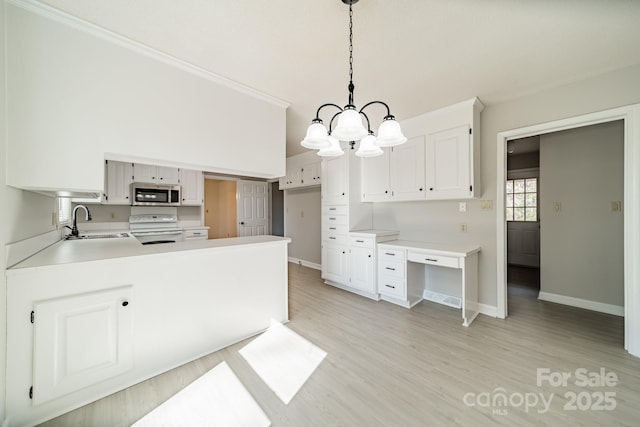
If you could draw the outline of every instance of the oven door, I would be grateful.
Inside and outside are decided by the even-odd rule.
[[[130,233],[140,242],[144,245],[164,243],[174,243],[179,242],[183,240],[182,236],[183,234],[182,230],[172,230],[168,231],[136,231]]]

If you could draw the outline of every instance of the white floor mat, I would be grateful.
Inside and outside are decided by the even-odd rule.
[[[268,427],[271,423],[265,414],[229,367],[226,362],[222,362],[134,424],[135,427],[148,427],[214,426],[227,427],[232,426],[245,427]]]
[[[260,377],[284,403],[287,405],[325,357],[327,353],[278,322],[272,322],[270,328],[239,351],[249,364]]]

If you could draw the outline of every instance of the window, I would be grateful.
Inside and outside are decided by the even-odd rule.
[[[71,199],[67,198],[59,197],[58,200],[58,224],[63,225],[71,222]]]
[[[528,178],[524,179],[507,180],[506,187],[506,217],[507,221],[537,221],[537,178]]]

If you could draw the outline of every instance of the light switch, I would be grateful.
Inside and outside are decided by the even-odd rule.
[[[493,209],[493,205],[492,200],[482,200],[481,203],[481,210],[491,210]]]
[[[459,205],[459,211],[462,212],[466,212],[467,208],[467,206],[466,202],[460,202]]]
[[[554,212],[561,212],[562,206],[561,202],[554,202],[553,208]]]
[[[611,202],[611,211],[614,212],[618,212],[622,211],[621,202],[622,201],[615,201]]]

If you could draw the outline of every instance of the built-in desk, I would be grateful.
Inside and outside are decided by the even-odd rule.
[[[461,308],[464,326],[469,326],[478,314],[478,254],[481,248],[473,245],[444,244],[396,240],[378,244],[378,289],[381,299],[410,308],[424,299],[456,307]]]

